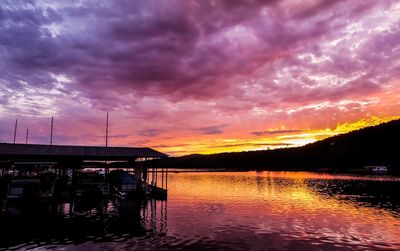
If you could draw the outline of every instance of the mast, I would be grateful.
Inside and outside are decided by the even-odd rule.
[[[29,128],[27,128],[26,133],[26,144],[28,144]]]
[[[17,120],[16,118],[14,132],[14,136],[13,143],[15,144],[16,143],[16,139],[17,127]]]
[[[106,118],[106,136],[105,140],[106,142],[106,147],[108,147],[108,135],[109,121],[109,114],[107,111]]]
[[[51,125],[50,140],[50,145],[52,145],[53,139],[53,115],[51,118]]]

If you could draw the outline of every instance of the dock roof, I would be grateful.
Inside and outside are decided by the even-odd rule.
[[[85,160],[128,160],[134,158],[158,158],[167,157],[167,155],[150,148],[138,147],[111,147],[89,146],[80,146],[58,145],[21,144],[0,143],[0,159],[17,158],[19,159],[24,158],[56,159],[63,158],[73,158]]]

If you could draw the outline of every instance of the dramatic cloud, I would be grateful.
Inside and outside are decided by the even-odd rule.
[[[56,117],[56,142],[62,144],[102,144],[104,140],[104,114],[109,110],[111,117],[110,134],[115,145],[140,144],[151,146],[169,145],[158,150],[183,153],[187,148],[172,147],[189,142],[197,146],[201,141],[219,145],[238,145],[237,150],[257,148],[277,143],[267,141],[282,134],[301,134],[308,130],[335,128],[339,124],[357,121],[374,116],[385,120],[399,116],[400,104],[400,3],[394,0],[380,1],[340,1],[318,0],[297,1],[255,0],[179,1],[175,0],[117,1],[42,1],[4,0],[0,7],[0,141],[10,141],[14,119],[19,118],[21,127],[29,127],[32,132],[32,142],[45,143],[48,137],[48,117]],[[257,138],[260,142],[234,143],[245,139],[250,141]],[[310,138],[298,144],[315,139]],[[197,152],[194,148],[187,152]]]
[[[223,132],[223,130],[222,129],[226,126],[224,125],[219,125],[215,126],[212,126],[204,127],[196,129],[195,130],[195,131],[199,131],[203,134],[222,134]]]
[[[159,135],[164,131],[161,129],[143,129],[145,130],[140,130],[138,134],[141,136],[148,137],[154,137]]]
[[[301,130],[270,130],[268,131],[261,131],[251,132],[251,134],[258,136],[272,135],[283,134],[287,134],[300,133],[303,131]]]

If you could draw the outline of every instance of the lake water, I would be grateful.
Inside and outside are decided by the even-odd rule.
[[[156,201],[152,200],[140,202],[106,200],[94,204],[79,202],[61,204],[46,211],[31,209],[0,217],[0,249],[27,250],[214,250],[400,250],[400,179],[393,177],[336,175],[301,172],[203,172],[201,173],[170,173],[168,183],[169,192],[167,201]]]

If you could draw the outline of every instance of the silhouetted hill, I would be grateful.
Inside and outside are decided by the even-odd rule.
[[[339,170],[343,171],[352,169],[360,169],[366,165],[388,165],[395,171],[400,172],[400,150],[399,146],[400,138],[400,120],[395,120],[390,122],[366,128],[335,136],[313,143],[301,147],[259,151],[254,151],[234,153],[225,153],[206,155],[197,155],[169,158],[169,166],[175,168],[236,168],[254,170],[311,170],[320,169]]]

